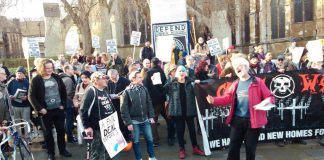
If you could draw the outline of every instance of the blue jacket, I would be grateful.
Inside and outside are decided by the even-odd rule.
[[[26,92],[25,96],[27,96],[29,85],[29,83],[27,79],[26,78],[22,80],[19,80],[19,81],[15,79],[11,80],[8,84],[8,89],[9,95],[15,95],[16,91],[19,89],[26,90]],[[12,99],[11,102],[14,107],[28,107],[29,105],[28,99],[24,101],[21,101],[21,99]]]

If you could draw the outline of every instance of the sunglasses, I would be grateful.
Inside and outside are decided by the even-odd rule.
[[[278,61],[283,61],[283,59],[278,59]]]

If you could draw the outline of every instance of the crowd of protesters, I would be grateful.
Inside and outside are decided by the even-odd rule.
[[[82,49],[68,60],[63,55],[59,55],[57,60],[38,58],[34,61],[34,69],[27,73],[24,67],[18,67],[15,74],[11,75],[7,68],[1,65],[0,72],[0,121],[10,120],[6,99],[10,100],[15,119],[23,119],[32,122],[43,130],[45,139],[44,146],[47,150],[49,160],[55,159],[54,139],[52,130],[54,126],[57,134],[57,143],[60,155],[71,158],[72,154],[66,150],[66,142],[73,144],[78,142],[73,132],[76,116],[80,114],[86,135],[93,137],[91,159],[110,159],[101,141],[99,121],[117,111],[121,131],[127,141],[132,141],[136,160],[143,159],[140,147],[140,133],[144,133],[149,159],[155,160],[154,147],[159,147],[164,140],[171,147],[177,140],[179,147],[178,157],[183,160],[187,155],[185,147],[186,141],[184,135],[186,124],[188,128],[193,154],[204,156],[204,152],[199,147],[197,141],[197,135],[200,129],[195,122],[197,115],[193,85],[211,79],[219,79],[229,77],[237,77],[242,80],[243,67],[247,72],[244,76],[249,75],[247,81],[238,82],[238,88],[244,92],[251,82],[259,83],[258,79],[253,78],[255,74],[292,71],[296,70],[313,69],[323,72],[323,61],[309,61],[305,48],[298,64],[292,62],[292,52],[296,44],[296,39],[291,39],[291,46],[281,53],[274,53],[270,51],[265,51],[262,45],[254,47],[252,52],[248,54],[239,53],[234,46],[230,46],[226,51],[216,56],[210,55],[205,39],[199,37],[198,42],[189,54],[177,48],[174,41],[172,48],[171,59],[169,63],[162,62],[156,57],[149,41],[145,45],[141,50],[139,60],[136,60],[129,56],[123,59],[117,54],[96,53],[91,56],[84,56]],[[236,129],[232,127],[229,159],[237,159],[242,138],[250,138],[247,150],[248,159],[254,159],[259,130],[254,130],[250,128]],[[248,107],[247,103],[252,100],[243,97],[239,103],[243,105],[234,114],[235,125],[248,124],[250,113],[246,112]],[[167,139],[161,139],[158,122],[161,114],[167,125]],[[206,97],[211,104],[231,103],[220,98]],[[246,132],[253,131],[250,137],[235,137],[237,132]],[[14,95],[18,89],[27,91],[25,95],[18,97]],[[235,63],[235,59],[245,59]],[[299,139],[299,143],[307,144]],[[118,155],[112,159],[120,159]],[[253,126],[258,129],[263,126]],[[28,80],[28,74],[32,77]],[[284,146],[281,142],[278,146]],[[268,97],[272,97],[266,92]]]

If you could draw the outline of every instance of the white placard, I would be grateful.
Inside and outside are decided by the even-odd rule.
[[[72,55],[76,53],[80,47],[79,43],[79,39],[78,28],[74,26],[72,27],[71,27],[66,36],[65,45],[65,53],[68,55]]]
[[[96,48],[100,48],[100,37],[95,35],[93,35],[92,38],[92,47],[98,49]]]
[[[104,145],[110,157],[112,158],[121,151],[127,146],[127,143],[124,138],[123,135],[120,130],[119,125],[117,112],[114,112],[114,113],[107,117],[99,121],[100,130],[101,134],[101,138]]]
[[[161,61],[166,62],[170,62],[171,60],[172,44],[174,40],[173,39],[173,35],[168,35],[170,36],[159,36],[157,37],[156,48],[156,57],[160,59]]]
[[[131,39],[130,40],[130,44],[133,45],[139,46],[140,44],[141,32],[133,31],[132,32]]]
[[[39,44],[37,38],[33,38],[23,37],[22,41],[22,45],[25,59],[28,59],[30,57],[40,57],[40,53]]]
[[[208,40],[207,43],[210,53],[212,56],[215,56],[222,53],[222,50],[220,46],[219,42],[217,38],[213,38],[215,39]]]
[[[117,53],[117,44],[115,39],[110,39],[112,40],[106,40],[107,52],[107,53],[111,53],[109,54],[113,53]]]
[[[302,54],[304,50],[304,47],[295,47],[292,52],[292,62],[295,64],[299,64]]]
[[[308,41],[308,44],[307,42],[306,47],[308,51],[308,58],[310,62],[316,62],[323,61],[323,53],[322,49],[323,49],[321,40],[315,40],[311,41]]]
[[[186,0],[150,0],[150,10],[151,20],[151,24],[158,23],[168,23],[173,22],[186,21],[188,20],[187,13],[187,8]]]
[[[154,85],[161,85],[162,83],[161,76],[160,72],[155,72],[152,76],[151,78],[153,86]]]
[[[223,37],[222,44],[223,50],[227,50],[229,48],[230,44],[230,42],[229,37],[225,37],[224,39]]]

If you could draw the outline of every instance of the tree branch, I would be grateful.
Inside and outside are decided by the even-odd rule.
[[[68,0],[62,0],[60,1],[64,4],[64,8],[67,13],[69,14],[67,15],[70,15],[74,23],[78,26],[81,24],[81,20],[79,16],[74,12],[76,11],[73,11],[73,7],[66,1]]]

